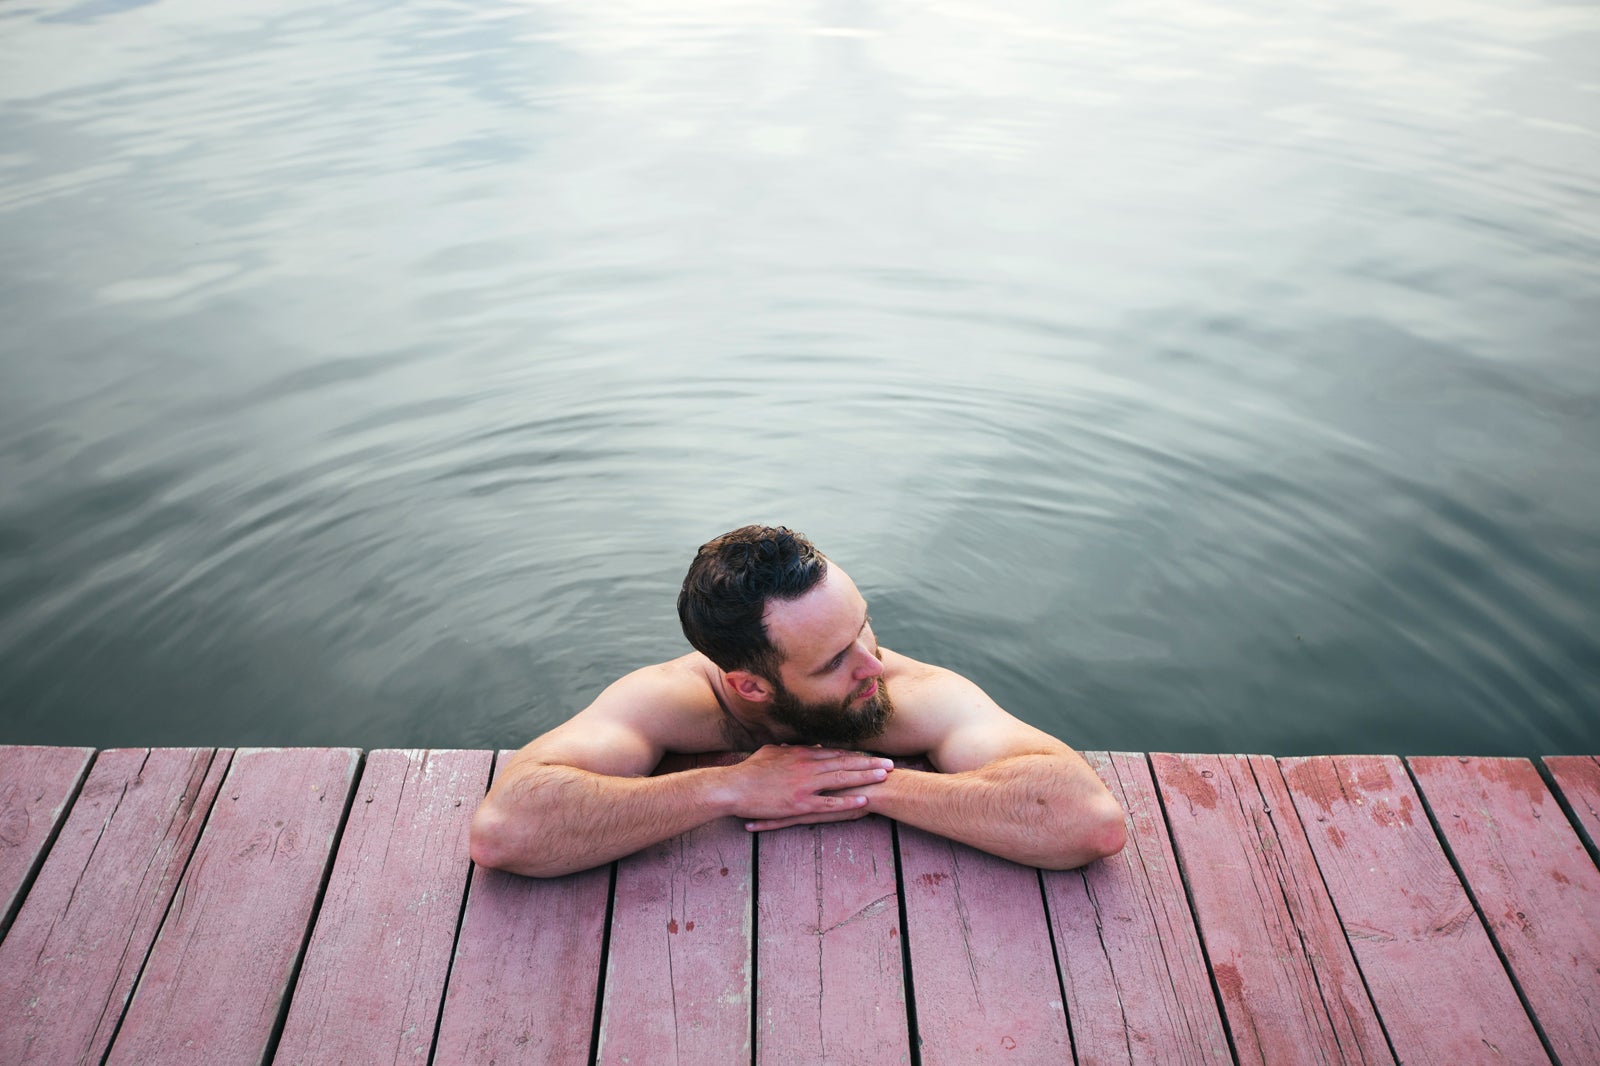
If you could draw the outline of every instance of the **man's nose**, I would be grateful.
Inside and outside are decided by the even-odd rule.
[[[855,678],[862,681],[881,675],[884,671],[884,666],[881,660],[868,649],[855,673]]]

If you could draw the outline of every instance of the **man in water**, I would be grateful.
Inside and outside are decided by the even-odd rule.
[[[508,763],[473,818],[471,856],[478,864],[534,876],[556,876],[603,864],[721,817],[740,817],[749,831],[855,819],[874,812],[1027,865],[1066,870],[1118,852],[1125,843],[1123,812],[1095,773],[1071,747],[1007,714],[974,683],[948,670],[913,660],[878,645],[864,598],[846,573],[802,536],[784,528],[746,526],[701,546],[677,598],[680,621],[695,652],[621,677],[574,718],[531,742]],[[665,752],[753,751],[737,764],[648,777]],[[925,755],[940,773],[906,769],[861,748],[888,755]]]

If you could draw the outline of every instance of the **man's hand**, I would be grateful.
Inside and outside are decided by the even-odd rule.
[[[864,802],[855,807],[838,812],[795,816],[790,818],[747,821],[743,826],[748,832],[759,832],[781,829],[804,824],[812,824],[858,820],[872,813]],[[854,795],[865,800],[865,789],[873,786],[866,786],[862,789],[853,790]]]
[[[727,795],[736,817],[747,819],[746,830],[757,831],[807,823],[848,820],[864,816],[868,797],[859,791],[841,795],[839,791],[882,783],[894,766],[889,759],[836,749],[768,744],[740,763],[728,768]]]

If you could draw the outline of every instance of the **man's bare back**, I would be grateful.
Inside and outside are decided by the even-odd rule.
[[[1053,868],[1071,868],[1122,848],[1123,813],[1094,773],[1069,746],[1003,711],[974,683],[950,671],[899,655],[878,645],[862,595],[844,571],[788,530],[748,526],[702,546],[680,597],[680,615],[696,652],[621,677],[572,719],[531,742],[505,767],[473,821],[473,860],[528,875],[551,876],[598,865],[722,816],[740,817],[751,831],[882,814],[1021,862]],[[666,752],[753,751],[741,764],[647,777]],[[926,755],[939,773],[897,768],[884,756]]]

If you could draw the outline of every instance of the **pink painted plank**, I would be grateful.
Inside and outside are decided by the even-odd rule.
[[[1425,800],[1533,1014],[1556,1057],[1564,1063],[1600,1063],[1600,873],[1533,765],[1526,759],[1429,757],[1408,759]]]
[[[1396,1055],[1405,1063],[1537,1063],[1549,1060],[1481,923],[1433,831],[1401,761],[1395,756],[1287,758],[1280,765],[1318,864]]]
[[[4,935],[21,900],[23,889],[38,868],[46,845],[64,815],[67,803],[82,781],[95,750],[91,748],[0,746],[0,938]]]
[[[525,878],[495,870],[475,868],[446,993],[435,1061],[439,1065],[529,1062],[552,1066],[583,1066],[588,1063],[612,868],[608,866],[552,879]],[[513,752],[501,752],[497,765],[502,767]]]
[[[1041,871],[1079,1066],[1121,1063],[1232,1063],[1232,1057],[1153,781],[1143,754],[1084,752],[1085,757],[1127,812],[1128,843],[1121,854],[1075,871]]]
[[[845,1063],[862,1066],[911,1062],[903,976],[902,947],[892,828],[887,820],[875,816],[857,821],[794,827],[762,834],[757,843],[759,896],[756,1013],[757,1066],[809,1066],[816,1063]]]
[[[1592,849],[1600,848],[1600,756],[1548,756],[1542,760],[1577,819],[1577,827]]]
[[[109,1044],[197,840],[228,763],[228,752],[209,749],[122,749],[103,752],[98,758],[0,952],[0,1063],[99,1062]]]
[[[1152,767],[1163,798],[1175,846],[1240,1063],[1385,1063],[1394,1062],[1279,770],[1270,757],[1151,754]]]
[[[107,1061],[113,1066],[193,1063],[199,1066],[260,1062],[279,1016],[293,967],[301,952],[360,753],[352,749],[242,750],[236,753],[149,958]]]
[[[426,1062],[432,1045],[471,864],[468,854],[469,820],[488,787],[493,754],[485,750],[379,750],[368,755],[274,1061],[283,1064]]]
[[[720,819],[618,861],[611,936],[598,1047],[598,1064],[639,1063],[708,1066],[724,1063],[746,1064],[750,1061],[753,839],[736,819]],[[663,771],[725,759],[705,757],[664,761]]]
[[[986,1062],[1060,1064],[1074,1059],[1037,871],[901,824],[898,833],[918,1035],[923,1066],[958,1066]]]

